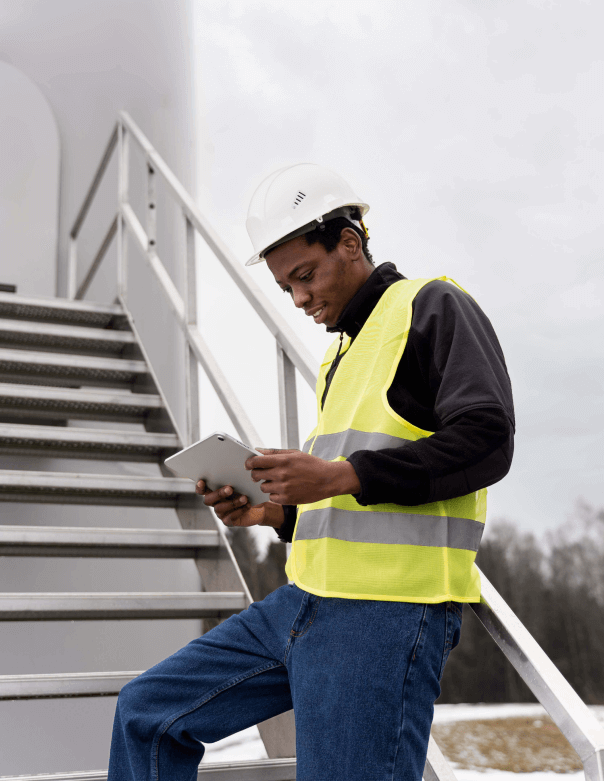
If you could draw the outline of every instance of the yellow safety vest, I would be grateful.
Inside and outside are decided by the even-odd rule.
[[[476,602],[480,601],[480,577],[474,561],[484,527],[486,511],[486,488],[460,497],[416,506],[406,506],[390,503],[362,506],[350,495],[341,495],[299,507],[291,550],[285,573],[302,589],[317,595],[345,598],[434,603],[445,601]],[[318,424],[305,443],[304,451],[330,461],[344,460],[355,451],[362,449],[376,450],[398,446],[433,434],[411,424],[396,413],[388,403],[387,394],[406,345],[411,324],[413,299],[429,279],[397,281],[384,293],[355,340],[345,339],[342,346],[343,356],[332,380],[323,410],[321,403],[329,368],[336,355],[337,341],[330,347],[322,364],[317,383]]]

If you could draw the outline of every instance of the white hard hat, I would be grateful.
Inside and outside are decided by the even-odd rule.
[[[310,163],[300,163],[276,171],[263,180],[252,196],[246,222],[246,227],[256,253],[246,262],[246,266],[264,261],[264,253],[279,244],[313,230],[321,223],[339,216],[344,216],[365,233],[364,225],[352,218],[349,207],[358,207],[362,217],[369,209],[369,205],[361,201],[346,182],[337,174],[321,166]]]

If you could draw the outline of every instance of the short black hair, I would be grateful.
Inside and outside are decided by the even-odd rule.
[[[356,232],[361,239],[362,245],[362,250],[365,257],[372,265],[375,265],[371,254],[368,248],[368,238],[363,231],[344,217],[337,217],[320,225],[312,231],[303,235],[306,241],[309,246],[319,242],[328,253],[332,252],[339,243],[343,229],[350,228]],[[362,217],[359,207],[351,211],[351,218],[360,221]]]

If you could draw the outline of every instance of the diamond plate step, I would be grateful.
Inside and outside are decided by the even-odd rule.
[[[190,499],[195,496],[194,483],[190,480],[178,478],[146,477],[119,475],[13,470],[0,470],[0,501],[39,503],[127,506],[175,508],[178,502],[186,498]]]
[[[189,592],[167,593],[163,592],[117,593],[48,593],[0,593],[0,621],[83,620],[175,619],[180,618],[225,618],[247,608],[244,592]]]
[[[223,763],[212,763],[202,764],[198,770],[198,781],[296,781],[296,760],[287,758]],[[0,781],[107,781],[107,771],[85,771],[81,772],[59,774],[7,776],[0,777]]]
[[[112,327],[126,327],[127,320],[122,307],[118,305],[95,304],[87,302],[56,298],[32,297],[26,297],[9,293],[0,292],[0,318],[9,318],[35,321],[47,323],[59,323],[103,328]]]
[[[66,389],[34,385],[8,384],[0,384],[0,415],[3,419],[12,418],[33,417],[41,419],[47,418],[54,420],[59,418],[88,419],[127,422],[140,422],[150,415],[157,415],[163,408],[160,396],[155,394],[133,393],[129,391],[114,389],[110,390]]]
[[[79,326],[42,323],[23,320],[6,319],[0,318],[0,345],[7,347],[43,348],[59,351],[66,351],[86,353],[97,353],[101,352],[119,354],[125,349],[136,345],[136,340],[132,331],[105,329]]]
[[[33,675],[6,675],[0,676],[0,700],[6,700],[75,697],[116,696],[124,685],[133,678],[140,675],[142,671],[130,672],[72,673]]]
[[[5,382],[32,382],[44,384],[99,385],[123,387],[130,387],[134,382],[146,379],[147,367],[144,361],[35,351],[0,348],[0,374]]]
[[[45,527],[31,526],[11,526],[1,525],[0,530],[0,556],[104,557],[109,558],[165,558],[176,559],[197,557],[203,549],[216,548],[219,544],[219,532],[211,530],[149,530],[122,528]]]
[[[15,454],[37,456],[87,458],[117,460],[149,461],[153,462],[162,461],[180,448],[178,436],[171,434],[139,432],[126,432],[118,430],[94,429],[2,423],[0,427],[0,455]]]

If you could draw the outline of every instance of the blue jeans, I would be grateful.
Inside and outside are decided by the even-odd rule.
[[[294,707],[297,745],[297,781],[421,781],[433,714],[433,704],[440,692],[440,681],[448,654],[460,639],[461,607],[458,603],[421,604],[317,597],[289,583],[235,615],[124,686],[119,696],[115,717],[108,781],[194,781],[205,743],[212,743]]]

